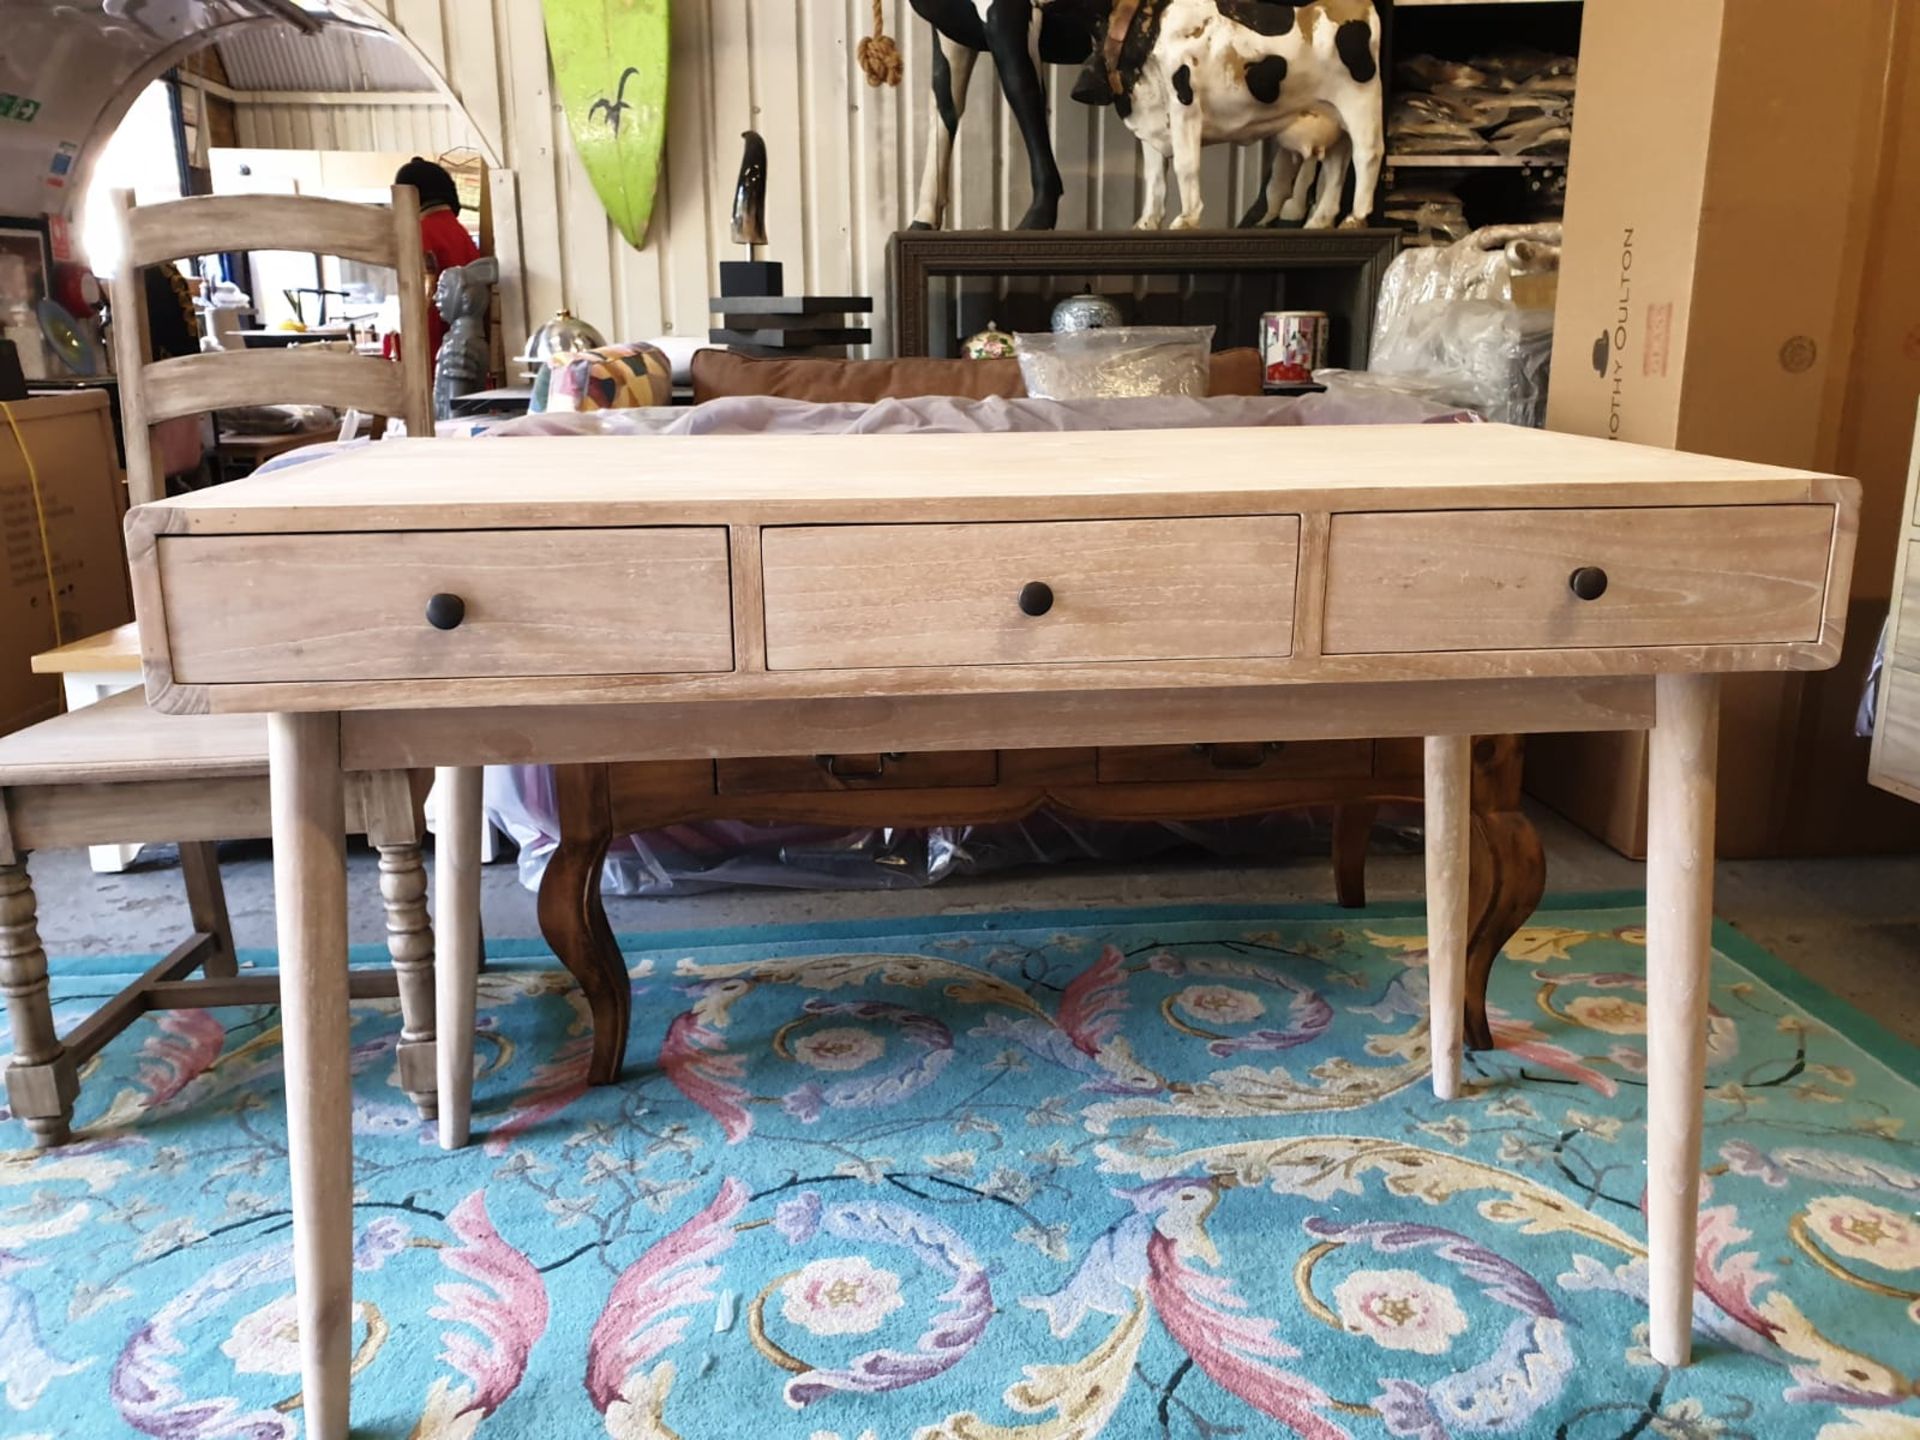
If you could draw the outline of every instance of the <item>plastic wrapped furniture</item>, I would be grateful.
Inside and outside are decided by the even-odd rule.
[[[1379,298],[1369,370],[1363,374],[1321,371],[1315,375],[1332,390],[1374,395],[1397,392],[1438,404],[1464,406],[1490,421],[1536,426],[1543,422],[1552,339],[1552,308],[1526,304],[1528,281],[1557,272],[1561,227],[1555,224],[1486,227],[1449,246],[1406,250],[1391,265]]]

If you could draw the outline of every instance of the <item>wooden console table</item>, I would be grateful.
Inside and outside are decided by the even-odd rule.
[[[1717,673],[1830,666],[1839,652],[1859,502],[1853,481],[1496,426],[1019,435],[699,438],[523,440],[471,449],[451,468],[432,439],[388,444],[134,511],[128,526],[149,698],[164,710],[268,713],[298,1305],[308,1433],[341,1440],[348,1427],[353,1223],[343,784],[346,770],[446,766],[454,816],[475,818],[479,764],[576,763],[1423,737],[1434,1079],[1443,1098],[1457,1092],[1467,950],[1470,736],[1560,730],[1651,729],[1652,814],[1647,939],[1650,1350],[1667,1365],[1689,1359],[1710,949]],[[456,824],[438,857],[439,1077],[443,1143],[463,1143],[471,1066],[476,827]]]
[[[594,1023],[589,1083],[616,1084],[624,1062],[632,996],[625,962],[605,913],[601,878],[609,845],[618,836],[708,819],[827,825],[977,825],[1019,820],[1046,806],[1093,820],[1195,822],[1306,807],[1333,807],[1332,866],[1336,897],[1347,909],[1364,907],[1367,844],[1378,809],[1387,803],[1422,803],[1425,794],[1420,740],[1342,740],[992,751],[890,752],[699,761],[559,765],[554,776],[560,838],[542,879],[537,909],[543,936],[582,987]],[[1470,885],[1464,1039],[1471,1050],[1493,1047],[1485,994],[1493,962],[1542,899],[1547,874],[1540,838],[1521,808],[1524,741],[1512,735],[1480,737],[1474,741],[1470,793]]]

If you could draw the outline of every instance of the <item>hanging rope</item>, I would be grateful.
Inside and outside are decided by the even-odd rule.
[[[860,41],[856,52],[858,62],[870,87],[900,86],[903,76],[903,63],[897,43],[886,35],[883,6],[885,0],[873,0],[873,35]]]

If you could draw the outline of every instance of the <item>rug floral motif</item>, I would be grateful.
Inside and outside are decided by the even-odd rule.
[[[393,1083],[394,1007],[355,1007],[355,1435],[407,1438],[612,1436],[617,1440],[1089,1440],[1093,1437],[1566,1437],[1570,1440],[1920,1437],[1920,1071],[1912,1056],[1723,930],[1714,964],[1694,1367],[1666,1370],[1645,1349],[1643,937],[1639,910],[1615,906],[1546,910],[1509,947],[1492,980],[1498,1050],[1471,1058],[1463,1100],[1436,1102],[1428,1082],[1423,920],[1405,910],[1108,912],[670,937],[631,948],[636,1014],[625,1084],[586,1089],[587,1013],[551,961],[485,977],[474,1147],[446,1156]],[[292,1288],[277,1010],[176,1011],[121,1037],[86,1074],[75,1144],[0,1157],[0,1435],[290,1438],[303,1433]],[[97,973],[57,981],[63,1024],[113,987]]]

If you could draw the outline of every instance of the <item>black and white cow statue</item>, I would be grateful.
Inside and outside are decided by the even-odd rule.
[[[1201,152],[1204,145],[1276,140],[1282,153],[1269,178],[1263,217],[1267,221],[1302,211],[1314,161],[1319,163],[1319,195],[1306,227],[1327,228],[1335,222],[1349,162],[1355,174],[1354,204],[1343,226],[1363,226],[1372,212],[1385,145],[1379,60],[1380,20],[1372,0],[1312,0],[1297,5],[1276,0],[1114,0],[1102,47],[1073,93],[1085,102],[1113,104],[1148,152],[1146,203],[1138,227],[1158,228],[1164,219],[1166,162],[1172,160],[1182,205],[1172,229],[1196,228],[1202,221]],[[1290,186],[1294,194],[1283,204],[1279,193]]]
[[[1030,207],[1019,223],[1020,229],[1052,229],[1064,186],[1051,145],[1047,99],[1040,68],[1044,64],[1080,66],[1092,56],[1096,36],[1105,33],[1111,0],[911,0],[912,7],[935,31],[935,48],[932,71],[933,113],[928,150],[912,229],[939,228],[949,202],[953,144],[961,120],[975,61],[983,51],[992,54],[1002,90],[1027,149],[1033,194]]]

